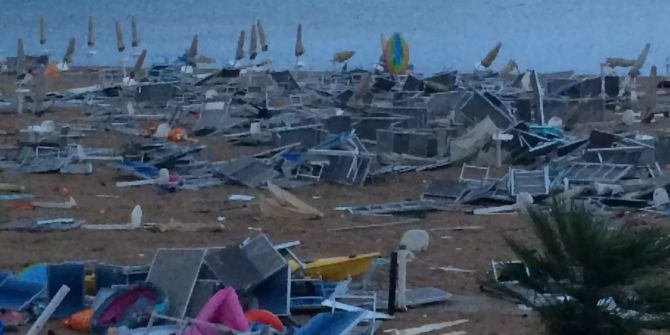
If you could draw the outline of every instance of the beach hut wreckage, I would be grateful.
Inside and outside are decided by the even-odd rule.
[[[109,164],[136,178],[118,187],[156,187],[161,193],[231,184],[263,189],[272,184],[286,191],[322,181],[360,187],[383,175],[456,167],[469,171],[468,166],[515,166],[504,175],[456,182],[436,181],[414,199],[382,204],[342,204],[341,209],[358,214],[382,214],[459,208],[478,214],[490,205],[506,211],[519,209],[517,197],[527,193],[540,205],[551,194],[563,192],[608,214],[632,207],[661,214],[664,208],[653,201],[654,190],[665,188],[668,134],[639,132],[640,124],[669,113],[666,90],[670,85],[658,77],[654,66],[647,77],[640,74],[651,46],[647,45],[631,63],[609,58],[606,63],[614,67],[629,65],[633,71],[623,76],[604,72],[598,76],[581,76],[571,72],[541,73],[531,70],[521,72],[513,59],[497,73],[493,64],[503,45],[496,43],[471,74],[448,71],[425,76],[412,72],[408,65],[409,43],[400,33],[383,40],[383,52],[389,71],[356,69],[344,71],[271,70],[251,71],[244,63],[246,33],[240,32],[236,54],[239,65],[204,74],[193,73],[192,67],[207,58],[199,55],[197,35],[178,64],[156,64],[144,70],[144,50],[128,73],[132,86],[117,79],[97,85],[44,94],[44,101],[94,106],[84,123],[52,123],[52,127],[32,126],[24,131],[28,140],[2,150],[0,166],[24,173],[93,173],[95,164]],[[203,153],[199,137],[216,137],[236,145],[265,145],[268,149],[254,155],[243,155],[222,161],[210,161]],[[104,130],[130,135],[134,144],[125,147],[90,148],[77,144],[83,133]],[[259,21],[251,27],[249,57],[267,50],[267,39]],[[29,92],[35,91],[35,77],[19,41],[17,64]],[[333,55],[334,62],[346,62],[355,52],[347,51]],[[299,25],[295,53],[296,57],[302,56],[302,29]],[[158,182],[161,170],[167,170],[169,182]],[[150,129],[142,126],[147,120],[157,125]],[[31,102],[33,93],[25,93],[25,102]],[[636,80],[637,85],[627,85],[625,80]],[[69,51],[63,61],[71,62]]]

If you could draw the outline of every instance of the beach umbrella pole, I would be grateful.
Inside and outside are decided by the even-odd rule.
[[[55,295],[48,304],[32,326],[25,335],[38,335],[44,327],[53,313],[61,303],[67,294],[69,293],[70,289],[67,285],[62,285]]]
[[[126,73],[125,60],[125,56],[124,52],[121,52],[119,53],[120,57],[120,63],[122,70],[124,78],[127,75]]]

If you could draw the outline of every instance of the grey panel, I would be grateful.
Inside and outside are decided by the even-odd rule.
[[[275,146],[283,146],[296,143],[301,143],[305,147],[309,148],[314,146],[320,143],[321,139],[321,131],[315,127],[313,128],[303,128],[289,129],[280,131],[273,133],[273,142]]]
[[[291,272],[290,267],[286,264],[282,269],[271,276],[264,281],[251,293],[258,299],[259,307],[280,316],[285,316],[290,314],[291,278]]]
[[[211,270],[225,285],[233,287],[238,290],[245,291],[253,288],[272,275],[279,271],[286,263],[285,259],[277,252],[265,235],[258,235],[250,240],[245,244],[241,246],[233,246],[216,250],[210,253],[205,256],[205,261],[207,265]]]
[[[147,277],[147,282],[150,282],[162,288],[169,300],[169,307],[165,314],[172,317],[179,318],[184,318],[188,304],[191,297],[202,262],[205,253],[205,249],[158,249],[153,260],[149,273]]]
[[[197,280],[190,300],[188,306],[186,316],[190,318],[195,318],[204,306],[211,298],[217,291],[218,289],[222,287],[222,283],[217,280]]]
[[[96,292],[104,288],[108,288],[117,285],[129,285],[138,282],[145,281],[149,270],[149,266],[127,266],[103,263],[96,263],[94,272],[95,276]]]
[[[431,137],[429,134],[411,133],[409,136],[409,148],[408,153],[415,156],[422,157],[429,157],[429,141]]]
[[[329,117],[325,121],[325,126],[328,132],[336,134],[348,131],[350,131],[352,127],[351,116],[347,115],[338,115]]]
[[[219,172],[228,178],[235,181],[252,188],[255,188],[260,186],[279,175],[277,171],[254,158],[245,156],[229,161],[219,167]]]
[[[508,112],[496,106],[479,92],[475,91],[473,95],[468,99],[464,99],[457,108],[461,112],[457,114],[469,125],[473,125],[478,123],[483,120],[488,116],[499,129],[506,129],[512,126],[512,120]]]
[[[615,182],[624,177],[633,167],[633,165],[619,164],[578,163],[572,163],[559,175],[561,179],[566,178],[570,180],[570,182],[583,182],[587,183],[598,182],[610,183]]]
[[[394,142],[395,134],[392,130],[384,129],[378,129],[376,133],[377,148],[377,152],[383,153],[388,152],[393,152],[394,146]]]
[[[527,193],[534,196],[539,195],[547,195],[549,192],[549,184],[550,184],[548,172],[548,168],[546,167],[540,170],[527,171],[514,169],[510,170],[509,184],[510,188],[510,193],[515,196],[523,192]]]

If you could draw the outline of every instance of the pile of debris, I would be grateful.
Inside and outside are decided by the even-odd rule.
[[[390,210],[437,209],[456,204],[492,203],[515,204],[517,195],[527,193],[538,201],[556,191],[570,191],[570,197],[581,197],[605,206],[649,207],[652,191],[665,187],[663,170],[656,163],[667,144],[667,135],[642,135],[639,124],[650,121],[656,113],[665,113],[663,97],[656,92],[665,85],[656,78],[654,69],[644,85],[638,84],[638,76],[629,74],[623,79],[606,67],[600,76],[577,76],[572,72],[540,74],[534,71],[520,73],[513,67],[497,73],[489,69],[500,46],[496,46],[473,74],[446,72],[423,78],[416,74],[397,75],[377,70],[327,71],[274,71],[265,66],[225,69],[204,75],[195,75],[178,64],[155,65],[145,73],[138,59],[132,82],[115,80],[114,71],[102,70],[100,85],[45,94],[53,105],[84,105],[90,116],[73,124],[56,124],[50,121],[24,129],[28,139],[15,145],[2,147],[1,168],[24,173],[93,173],[93,161],[104,161],[141,179],[116,183],[120,187],[147,185],[168,185],[171,190],[211,187],[232,183],[258,189],[272,183],[287,190],[323,181],[361,187],[378,175],[429,170],[465,163],[458,185],[445,186],[443,181],[432,184],[418,200]],[[262,151],[252,156],[242,156],[223,161],[209,161],[201,152],[206,147],[196,142],[205,137],[216,137],[241,146],[258,146]],[[131,144],[112,148],[87,148],[76,143],[86,132],[111,131],[130,136]],[[490,178],[487,168],[481,178],[464,177],[473,162],[513,166],[503,178]],[[646,51],[633,64],[639,71]],[[371,209],[347,207],[354,213]],[[589,136],[577,128],[593,128]],[[632,109],[640,111],[638,118]]]
[[[374,334],[382,320],[390,319],[395,310],[450,300],[450,294],[435,288],[407,289],[405,264],[411,251],[401,250],[392,257],[393,262],[380,258],[378,253],[320,259],[305,263],[291,250],[300,245],[298,241],[273,245],[266,235],[257,235],[240,243],[223,247],[158,249],[150,265],[128,266],[96,262],[73,262],[33,265],[16,275],[9,272],[0,272],[0,309],[4,310],[0,319],[6,330],[19,329],[28,322],[34,321],[27,334],[35,334],[52,318],[63,318],[63,325],[80,332],[102,334],[239,334]],[[389,288],[374,280],[376,268],[391,264],[392,284]],[[319,312],[301,326],[291,315]],[[387,310],[389,315],[378,310]]]

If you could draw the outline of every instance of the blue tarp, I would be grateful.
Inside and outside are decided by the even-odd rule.
[[[0,309],[17,310],[22,310],[27,308],[44,290],[44,285],[37,283],[25,281],[15,278],[10,274],[3,272],[0,276]]]
[[[25,281],[42,284],[42,285],[46,285],[47,281],[47,264],[35,264],[28,267],[21,272],[17,277],[19,279]]]
[[[110,165],[117,168],[127,171],[139,177],[147,179],[154,179],[158,177],[158,170],[155,166],[151,165],[138,161],[125,161],[112,163]]]
[[[346,312],[322,313],[318,314],[305,325],[296,331],[295,335],[341,335],[348,334],[357,324],[363,320],[365,311],[358,311],[354,312]]]
[[[547,138],[564,138],[564,134],[562,130],[560,128],[556,127],[548,126],[534,125],[530,125],[529,127],[529,131],[534,134]]]

